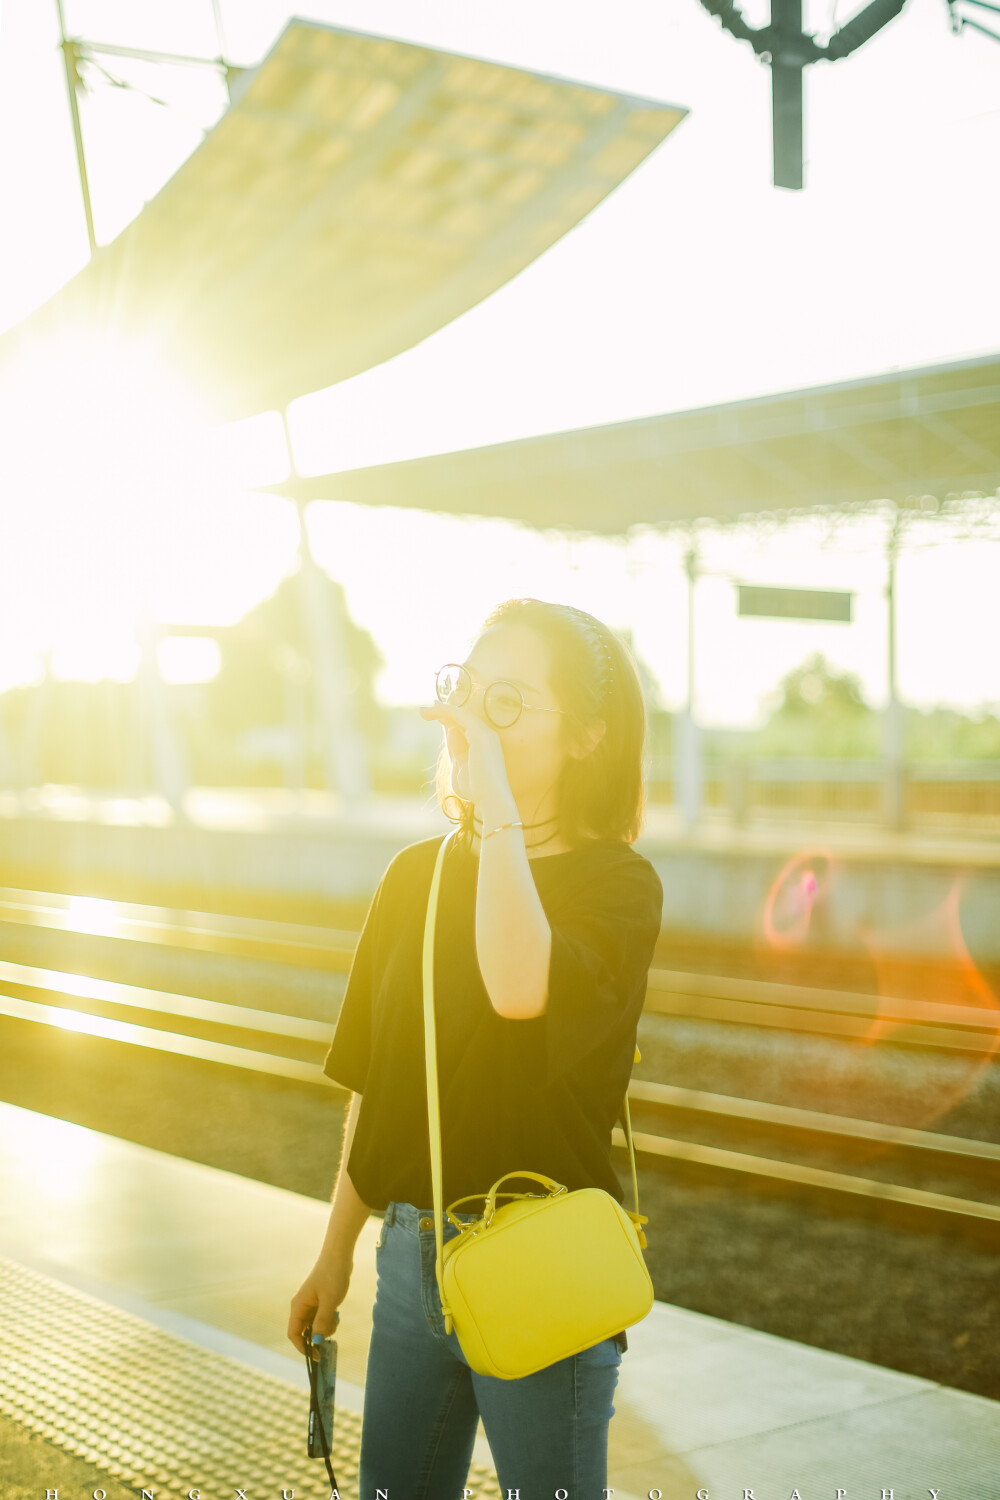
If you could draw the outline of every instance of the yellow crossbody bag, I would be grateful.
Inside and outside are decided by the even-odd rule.
[[[423,945],[423,1001],[430,1146],[436,1249],[436,1274],[447,1333],[453,1329],[472,1370],[504,1379],[518,1379],[594,1345],[647,1316],[655,1296],[642,1251],[646,1243],[641,1226],[647,1219],[639,1213],[634,1150],[626,1094],[624,1112],[636,1208],[629,1212],[601,1188],[571,1190],[534,1170],[505,1173],[487,1192],[455,1200],[445,1212],[461,1232],[443,1244],[441,1141],[434,1008],[434,934],[443,859],[453,832],[444,839],[438,851],[429,894]],[[528,1178],[545,1187],[544,1193],[499,1191],[507,1178]],[[470,1224],[453,1216],[460,1204],[484,1198],[483,1216]]]

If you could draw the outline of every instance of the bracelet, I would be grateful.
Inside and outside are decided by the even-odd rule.
[[[504,824],[481,835],[481,839],[484,843],[485,840],[497,833],[513,828],[523,828],[523,822],[519,820]]]

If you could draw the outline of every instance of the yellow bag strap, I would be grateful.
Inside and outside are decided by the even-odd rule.
[[[436,1273],[446,1332],[451,1332],[452,1316],[445,1299],[443,1279],[443,1197],[440,1118],[434,1003],[434,938],[442,868],[447,846],[461,831],[456,828],[443,838],[436,856],[429,891],[422,950],[422,975],[425,1053],[432,1188],[435,1227]],[[635,1207],[634,1212],[626,1210],[636,1229],[640,1246],[646,1248],[646,1239],[641,1226],[649,1220],[639,1212],[637,1176],[627,1092],[623,1100],[625,1132],[629,1154]],[[635,1047],[635,1061],[640,1060],[640,1051]]]
[[[446,1333],[451,1331],[452,1322],[450,1310],[446,1304],[443,1279],[442,1162],[434,1003],[434,937],[442,866],[447,845],[460,831],[456,828],[442,840],[438,850],[431,880],[423,938],[422,963],[425,1057],[436,1253],[436,1274],[445,1322]]]

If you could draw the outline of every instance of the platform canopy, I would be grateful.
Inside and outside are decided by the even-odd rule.
[[[881,498],[903,503],[928,495],[940,500],[954,492],[994,493],[1000,485],[1000,355],[539,437],[341,473],[289,479],[271,490],[302,500],[325,499],[509,518],[539,526],[615,534],[641,524],[664,525],[815,507],[845,509]]]
[[[220,421],[246,417],[353,376],[412,346],[505,284],[599,204],[680,123],[685,109],[415,45],[296,19],[290,22],[261,66],[238,76],[230,108],[203,142],[132,223],[50,301],[0,339],[0,368],[26,344],[78,326],[153,342],[175,372],[208,396]]]

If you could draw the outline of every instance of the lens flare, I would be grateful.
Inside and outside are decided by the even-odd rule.
[[[805,849],[791,858],[781,869],[769,889],[763,909],[762,922],[765,935],[772,947],[779,950],[789,950],[802,946],[808,935],[814,909],[829,889],[832,862],[830,853],[823,847]]]
[[[931,1097],[902,1123],[924,1125],[943,1117],[969,1094],[1000,1049],[1000,1001],[970,954],[961,925],[961,899],[967,878],[957,876],[944,900],[934,909],[912,922],[884,931],[858,930],[876,970],[879,996],[936,1002],[946,1005],[984,1010],[984,1020],[993,1022],[988,1046],[977,1056],[964,1055],[954,1058],[954,1077],[937,1081]],[[892,1032],[901,1022],[877,1015],[863,1040],[867,1045],[892,1038]],[[913,959],[922,953],[928,955],[927,963],[918,967]]]

